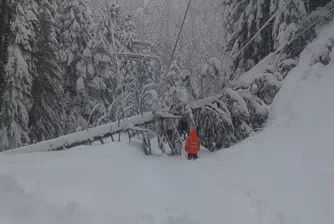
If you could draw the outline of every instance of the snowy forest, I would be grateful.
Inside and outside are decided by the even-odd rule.
[[[144,122],[134,122],[121,130],[117,129],[114,133],[125,132],[130,136],[142,134],[146,154],[150,154],[150,138],[158,137],[158,147],[165,153],[164,143],[168,144],[171,150],[170,155],[180,155],[185,135],[193,128],[197,131],[203,146],[212,151],[232,146],[261,130],[268,120],[269,109],[288,72],[297,65],[300,53],[315,37],[316,21],[322,18],[334,5],[330,0],[192,0],[187,11],[188,0],[98,0],[0,0],[0,151],[9,150],[97,127],[148,113],[152,113],[152,119]],[[257,69],[256,65],[265,59],[270,60],[270,66],[251,77],[249,71]],[[314,59],[329,64],[325,54]],[[180,25],[185,17],[184,27]],[[179,31],[180,37],[176,43]]]

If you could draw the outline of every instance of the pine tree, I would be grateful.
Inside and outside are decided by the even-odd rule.
[[[34,77],[32,88],[32,94],[34,101],[33,107],[29,114],[30,120],[30,135],[32,140],[37,141],[41,141],[57,137],[63,134],[63,123],[65,115],[64,112],[62,83],[62,72],[58,64],[57,51],[59,45],[55,37],[54,26],[54,19],[51,12],[52,10],[52,5],[46,0],[41,0],[38,18],[40,23],[40,28],[37,37],[37,44],[38,52],[34,55],[35,60],[39,62],[36,67],[37,72]]]
[[[153,61],[145,59],[133,58],[123,58],[121,68],[123,72],[124,78],[124,85],[125,95],[130,94],[127,100],[127,106],[132,106],[132,113],[127,115],[134,115],[143,112],[144,108],[141,101],[142,96],[145,95],[146,88],[145,87],[149,84],[153,84],[155,79],[154,75],[152,73],[151,66]],[[132,43],[137,35],[137,31],[136,26],[132,19],[132,15],[127,15],[124,19],[124,21],[121,32],[121,40],[123,44],[130,52],[134,52],[134,47]],[[144,53],[139,48],[136,53]]]
[[[114,3],[111,3],[104,19],[100,21],[96,34],[94,37],[94,47],[95,51],[94,62],[98,74],[102,74],[108,89],[113,90],[110,95],[114,97],[108,102],[118,102],[121,108],[113,107],[112,113],[117,115],[117,112],[126,110],[123,116],[131,116],[142,112],[142,108],[140,104],[141,98],[145,91],[144,86],[155,81],[156,75],[155,65],[151,60],[136,58],[131,56],[119,57],[112,53],[117,52],[121,52],[143,54],[147,54],[147,49],[142,49],[133,45],[133,41],[137,35],[136,26],[130,14],[126,15],[123,13],[123,9]]]
[[[121,37],[122,20],[121,9],[117,4],[111,3],[103,12],[97,21],[97,25],[93,29],[94,34],[92,42],[92,53],[95,76],[93,81],[95,84],[99,83],[99,85],[94,85],[94,92],[98,93],[100,102],[104,105],[105,108],[109,108],[109,118],[115,119],[117,114],[118,108],[115,104],[124,105],[123,100],[125,96],[124,91],[124,75],[121,71],[121,60],[114,52],[122,52],[125,47],[120,39]]]
[[[89,9],[85,0],[71,0],[67,1],[61,1],[59,9],[60,17],[59,15],[60,33],[60,58],[63,63],[62,65],[65,69],[64,82],[65,99],[67,106],[67,114],[70,120],[66,129],[71,132],[82,126],[86,127],[91,110],[95,105],[95,101],[91,102],[87,91],[87,87],[90,83],[91,79],[87,78],[92,71],[92,66],[91,59],[87,57],[90,46],[92,36],[91,32],[92,26],[92,21],[90,9]]]
[[[276,50],[292,39],[298,32],[302,30],[303,26],[307,21],[307,12],[303,0],[292,0],[275,18],[272,34],[274,39],[274,45]],[[272,13],[273,13],[283,6],[286,2],[282,0],[272,0],[270,9]]]
[[[231,66],[229,70],[225,68],[228,73],[233,73],[232,79],[237,77],[239,73],[247,71],[271,52],[280,48],[290,41],[295,35],[301,31],[303,27],[307,26],[308,21],[306,17],[307,14],[303,0],[292,0],[286,5],[286,0],[273,0],[269,1],[257,0],[238,0],[234,1],[228,0],[221,0],[223,15],[223,21],[224,37],[223,46],[224,58],[228,63]],[[306,45],[307,39],[311,39],[313,36],[312,31],[304,36],[311,36],[307,38],[302,37],[295,41],[289,48],[287,54],[291,57],[297,56]],[[240,51],[261,28],[275,12],[278,12],[273,20],[268,24],[264,28],[249,45],[248,47],[241,52]],[[286,6],[282,8],[283,4]]]
[[[131,108],[131,109],[127,115],[128,116],[130,116],[135,115],[140,113],[140,106],[139,106],[141,91],[141,87],[136,72],[138,68],[137,60],[133,60],[129,59],[126,71],[124,75],[124,86],[125,96],[127,96],[126,106]]]
[[[8,61],[8,51],[9,41],[10,27],[10,23],[12,15],[12,10],[11,10],[9,2],[5,0],[0,0],[0,111],[1,111],[3,99],[3,94],[5,90],[5,75],[6,73],[5,68]]]
[[[66,81],[65,88],[65,93],[71,93],[71,96],[75,96],[77,94],[75,86],[77,81],[81,76],[85,77],[86,74],[79,74],[83,71],[77,71],[77,67],[81,70],[81,65],[83,58],[83,54],[87,47],[91,39],[91,35],[90,31],[92,24],[92,20],[89,9],[86,4],[85,0],[71,0],[67,1],[62,1],[60,8],[60,16],[59,21],[61,25],[60,35],[61,53],[61,58],[64,62],[66,68],[66,72],[65,81]]]
[[[1,128],[2,132],[1,143],[4,149],[9,149],[21,146],[25,143],[29,142],[28,131],[28,126],[29,118],[28,113],[32,106],[31,85],[32,87],[32,71],[35,70],[31,56],[34,51],[35,51],[36,27],[38,23],[36,14],[37,10],[37,6],[35,2],[31,0],[22,0],[18,1],[10,1],[14,16],[10,22],[11,26],[10,35],[10,42],[8,50],[8,62],[6,66],[6,74],[5,78],[6,86],[6,90],[4,94],[4,101],[1,113]]]
[[[128,49],[132,50],[132,45],[133,41],[136,37],[136,27],[135,23],[134,23],[131,15],[129,14],[125,19],[125,20],[122,31],[121,36],[121,38],[120,38],[122,42]]]
[[[175,86],[176,87],[180,86],[181,82],[181,67],[179,62],[175,60],[174,60],[171,65],[169,71],[164,79],[166,80],[162,88],[163,88],[163,91],[160,91],[164,93],[163,100],[161,103],[165,106],[171,106],[172,102],[172,97]]]
[[[202,96],[210,96],[215,95],[221,92],[222,88],[221,89],[222,86],[221,79],[218,79],[222,77],[221,73],[221,69],[222,67],[220,61],[216,58],[210,58],[204,65],[201,72],[201,91],[200,91]]]
[[[272,51],[273,47],[271,39],[271,30],[269,26],[265,28],[249,46],[249,47],[239,54],[239,52],[256,33],[267,21],[270,17],[270,2],[261,0],[244,0],[228,1],[222,1],[222,5],[224,13],[224,26],[226,42],[224,50],[227,54],[227,57],[232,57],[231,66],[231,72],[235,72],[238,68],[242,71],[247,71]]]
[[[200,88],[198,84],[199,82],[197,79],[190,71],[186,70],[182,70],[181,73],[181,85],[187,92],[187,98],[191,101],[198,99],[200,95]]]
[[[125,90],[125,95],[129,95],[127,99],[126,105],[132,107],[131,113],[128,115],[133,115],[149,111],[153,109],[153,104],[152,98],[155,99],[157,98],[156,93],[156,87],[157,85],[151,70],[151,63],[153,62],[146,59],[127,59],[125,64],[121,67],[124,72],[124,81],[125,85],[124,92]]]
[[[109,17],[106,9],[104,15],[98,20],[97,24],[93,29],[94,34],[92,42],[92,49],[93,65],[95,72],[95,76],[99,78],[105,84],[106,88],[106,94],[104,100],[108,105],[113,101],[117,87],[122,88],[117,84],[122,81],[120,77],[118,77],[117,70],[117,61],[115,55],[111,54],[114,52],[114,33],[116,33],[116,30],[114,30],[114,26],[109,26]]]

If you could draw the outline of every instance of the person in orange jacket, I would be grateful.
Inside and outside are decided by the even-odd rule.
[[[195,130],[191,130],[188,139],[186,140],[185,149],[186,153],[187,151],[188,156],[188,160],[194,159],[194,160],[198,159],[198,155],[197,155],[200,148],[200,140]]]

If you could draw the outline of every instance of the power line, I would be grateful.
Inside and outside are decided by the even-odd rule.
[[[234,59],[235,59],[250,45],[255,39],[259,33],[263,31],[263,30],[271,21],[271,20],[275,18],[278,13],[282,11],[284,7],[292,1],[293,0],[288,0],[283,4],[284,5],[280,7],[271,17],[261,28],[247,43],[233,58]]]
[[[179,31],[174,47],[172,53],[168,66],[163,77],[163,79],[160,85],[159,84],[158,93],[158,98],[160,97],[162,89],[162,86],[164,82],[164,80],[166,76],[169,71],[170,68],[175,54],[179,39],[181,35],[184,24],[190,7],[192,0],[189,0],[185,14]]]
[[[291,0],[287,0],[271,17],[261,28],[248,42],[236,55],[234,55],[233,59],[235,59],[250,45],[253,40],[255,40],[256,36],[269,24],[271,20],[275,18],[278,13],[283,10],[285,6],[291,2]],[[204,91],[206,92],[212,85],[212,84],[216,82],[221,75],[220,73],[216,78],[211,81],[205,88]]]
[[[285,44],[281,47],[271,54],[271,58],[274,55],[278,54],[280,52],[287,46],[288,46],[294,41],[315,25],[320,21],[323,19],[332,12],[334,11],[334,8],[333,8],[329,11],[323,16],[317,20],[309,26],[302,31],[291,40]],[[215,81],[217,81],[220,75],[218,75],[213,81],[206,86],[205,91],[208,90]],[[283,9],[291,0],[287,0],[285,4],[278,10],[276,12],[273,16],[275,16],[278,12],[279,11]],[[248,45],[246,44],[244,48],[240,51],[237,53],[239,54],[247,47],[252,40],[251,39],[248,43]],[[268,24],[265,24],[261,29],[252,39],[260,32]],[[272,19],[271,17],[267,23]],[[235,59],[238,55],[233,58]]]
[[[297,39],[302,35],[308,30],[318,23],[320,21],[323,19],[332,12],[334,11],[334,8],[333,8],[329,11],[323,16],[310,25],[302,31],[291,40],[285,44],[282,48],[278,49],[279,50],[274,53],[277,53],[284,49],[285,47],[290,45],[291,43]]]

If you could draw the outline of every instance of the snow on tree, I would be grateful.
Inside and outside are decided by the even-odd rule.
[[[32,71],[34,68],[31,58],[31,56],[35,49],[36,30],[36,26],[38,23],[36,14],[37,10],[37,6],[35,2],[31,0],[10,1],[13,12],[13,16],[10,22],[11,26],[10,34],[10,43],[8,49],[8,62],[6,66],[6,77],[5,75],[6,89],[3,99],[3,106],[1,109],[1,127],[2,133],[1,144],[3,149],[5,150],[21,146],[25,143],[28,143],[30,140],[28,136],[28,126],[29,118],[28,113],[32,106],[31,85],[32,87]]]
[[[125,22],[124,22],[121,34],[121,38],[120,38],[122,42],[128,49],[132,49],[133,40],[136,38],[136,25],[133,21],[132,17],[130,14],[125,18]]]
[[[281,0],[273,0],[269,1],[259,0],[238,0],[234,1],[226,0],[221,0],[223,16],[223,28],[225,33],[223,40],[223,58],[228,64],[230,68],[224,68],[228,74],[231,74],[232,79],[239,76],[243,72],[247,71],[270,53],[284,46],[298,34],[303,28],[308,26],[309,22],[307,18],[307,14],[303,0],[293,0],[289,1]],[[292,43],[284,49],[283,53],[286,54],[281,60],[296,57],[314,36],[314,32],[312,28],[298,38]],[[259,30],[261,30],[251,42],[250,41]],[[269,18],[274,19],[268,23]]]
[[[149,83],[143,87],[141,92],[139,104],[139,107],[141,114],[146,111],[151,111],[154,109],[155,103],[158,98],[158,95],[156,91],[157,84],[152,82],[153,83]]]
[[[152,110],[154,106],[154,103],[157,99],[157,95],[156,90],[157,86],[151,73],[149,69],[152,68],[148,65],[151,64],[145,59],[138,59],[128,58],[127,60],[123,60],[122,68],[124,79],[124,93],[130,95],[127,99],[126,106],[132,107],[127,115],[130,116]]]
[[[195,100],[199,98],[200,94],[200,87],[198,84],[199,82],[196,76],[189,71],[187,70],[182,70],[180,76],[181,74],[181,86],[184,87],[187,92],[187,96],[189,100]]]
[[[279,65],[278,63],[279,73],[275,74],[278,76],[278,79],[281,82],[283,77],[284,79],[290,71],[295,67],[297,66],[298,62],[296,59],[287,59],[282,61],[281,61]],[[280,75],[282,78],[279,77]],[[274,74],[273,72],[272,74]]]
[[[137,78],[135,73],[138,68],[137,69],[137,64],[135,60],[128,59],[128,63],[129,62],[127,69],[128,67],[126,74],[124,74],[124,90],[126,94],[130,94],[125,105],[131,107],[131,112],[127,115],[129,116],[134,115],[140,113],[139,105],[140,99],[140,93],[141,91],[140,84]]]
[[[253,92],[252,87],[241,89],[237,87],[226,87],[221,93],[214,96],[207,97],[200,100],[189,102],[186,105],[183,109],[182,118],[179,122],[185,122],[185,124],[177,125],[178,133],[183,133],[183,127],[188,131],[191,129],[196,129],[201,140],[202,145],[212,151],[218,150],[222,148],[227,148],[249,137],[264,125],[268,118],[269,112],[268,105],[261,99],[257,96],[257,92]]]
[[[226,88],[223,93],[224,98],[224,102],[228,105],[228,107],[233,119],[233,115],[236,118],[244,120],[248,118],[249,117],[249,113],[246,102],[243,99],[237,92],[229,88]]]
[[[163,93],[162,102],[159,102],[164,106],[170,106],[171,104],[173,88],[179,86],[180,84],[181,78],[180,73],[181,75],[181,68],[179,62],[178,62],[175,60],[174,60],[171,65],[169,70],[165,77],[163,77],[164,82],[162,88],[161,93]]]
[[[228,88],[226,88],[223,93],[222,101],[225,102],[228,109],[230,111],[231,117],[233,124],[234,129],[232,137],[233,142],[235,143],[246,138],[250,136],[252,129],[249,127],[248,122],[250,115],[247,104],[244,99],[240,96],[238,92],[232,89]]]
[[[113,47],[111,38],[112,38],[107,25],[107,20],[106,15],[103,20],[99,20],[97,25],[95,25],[93,30],[94,32],[94,36],[92,42],[92,50],[91,52],[93,60],[92,71],[94,68],[95,75],[98,79],[101,85],[103,81],[103,85],[105,94],[103,94],[103,100],[106,105],[111,104],[115,96],[115,90],[117,86],[117,78],[118,80],[117,74],[116,61],[114,57],[111,57],[110,52],[112,52]]]
[[[237,55],[240,51],[270,17],[270,1],[256,0],[246,0],[226,1],[222,0],[222,9],[224,13],[224,18],[223,22],[225,33],[225,42],[224,47],[225,57],[232,57],[231,66],[231,73],[235,72],[238,68],[244,71],[248,70],[262,59],[269,53],[273,50],[272,42],[270,41],[271,35],[271,30],[269,26],[265,28],[249,46],[248,48],[244,50],[241,54]],[[235,79],[235,75],[231,77]]]
[[[211,96],[217,94],[221,91],[221,77],[218,77],[222,75],[221,72],[222,66],[220,61],[216,58],[211,58],[206,62],[202,68],[201,75],[201,94],[204,96]]]
[[[194,127],[198,134],[201,140],[201,145],[205,147],[211,151],[213,151],[230,146],[232,141],[232,136],[234,129],[230,113],[225,103],[221,99],[221,94],[216,96],[210,97],[191,103],[187,106],[189,109],[188,123]]]
[[[274,98],[280,89],[282,84],[282,80],[281,82],[277,77],[272,74],[268,73],[265,73],[263,74],[254,80],[253,84],[256,85],[257,88],[256,95],[261,99],[268,105],[269,105],[273,102]]]
[[[84,0],[70,0],[68,1],[61,1],[59,9],[60,16],[59,19],[59,23],[61,27],[60,31],[60,45],[61,49],[59,53],[62,64],[65,69],[64,82],[64,89],[68,102],[66,102],[68,107],[67,112],[68,115],[75,113],[77,117],[83,116],[77,120],[85,120],[89,117],[91,110],[95,105],[95,100],[91,101],[88,95],[86,87],[90,81],[88,77],[93,71],[89,53],[90,44],[92,36],[91,34],[92,24],[91,12]],[[76,129],[79,124],[75,124],[68,128],[68,130],[72,131]]]
[[[167,106],[170,107],[169,113],[175,115],[182,115],[184,113],[184,109],[188,100],[188,94],[185,88],[181,84],[181,68],[179,63],[175,59],[171,65],[169,70],[166,75],[163,79],[159,86],[160,89],[158,90],[161,95],[156,100],[156,106],[160,105],[160,109]],[[170,147],[171,151],[171,155],[181,155],[181,139],[177,129],[178,124],[179,120],[172,118],[167,118],[157,124],[157,128],[159,144],[159,148],[164,145],[160,142],[164,140],[167,141]],[[161,111],[157,111],[158,115]],[[162,152],[165,150],[161,148]]]
[[[9,1],[3,1],[0,1],[0,111],[1,111],[3,100],[2,101],[4,90],[5,92],[5,79],[6,73],[5,68],[8,61],[8,50],[9,44],[10,22],[12,14],[12,11],[10,7]]]
[[[325,24],[327,24],[331,22],[333,18],[333,16],[332,14],[328,14],[330,10],[334,7],[334,2],[330,0],[323,0],[320,4],[318,0],[310,0],[310,8],[309,12],[308,19],[310,22],[312,24],[317,21],[319,22],[314,25],[314,30],[318,30],[318,28]],[[326,16],[324,18],[324,15],[328,15]]]
[[[253,131],[257,131],[257,129],[262,128],[266,121],[267,121],[269,114],[269,107],[262,100],[252,93],[252,89],[247,89],[243,90],[241,89],[236,91],[238,92],[238,93],[243,99],[246,103],[247,107],[249,113],[248,122],[247,122],[249,126]],[[248,133],[248,131],[245,132]]]
[[[34,100],[32,109],[29,114],[29,123],[30,139],[35,142],[43,141],[49,139],[57,137],[63,134],[65,113],[64,110],[62,80],[62,72],[58,64],[57,52],[59,45],[55,37],[54,27],[55,25],[55,20],[52,15],[52,5],[46,0],[41,0],[38,16],[40,26],[37,35],[37,44],[38,52],[34,55],[34,59],[39,62],[36,65],[36,74],[33,74],[34,78],[32,86],[32,95]]]
[[[202,72],[202,76],[205,77],[215,78],[220,74],[221,70],[221,65],[220,61],[216,58],[212,58],[208,60],[203,67]]]
[[[82,68],[86,64],[82,64],[83,54],[87,47],[91,39],[90,28],[91,30],[92,22],[90,12],[84,0],[70,0],[68,1],[62,1],[60,7],[60,16],[59,21],[61,25],[60,36],[61,52],[60,50],[61,59],[64,63],[66,69],[65,84],[65,89],[66,93],[70,92],[72,96],[77,94],[74,87],[76,86],[77,79],[81,77],[85,78],[85,74],[80,74]]]
[[[305,1],[301,0],[291,0],[289,4],[282,9],[277,15],[274,20],[272,33],[274,41],[274,46],[276,50],[283,46],[289,41],[293,39],[295,35],[299,33],[302,29],[308,25],[307,12],[305,6]],[[306,42],[308,36],[312,37],[312,30],[305,35],[302,39],[296,41],[288,48],[290,52],[296,49],[298,51],[292,56],[298,56],[307,43]],[[276,1],[272,0],[271,7],[271,13],[273,13],[280,8],[285,4],[285,0],[280,0]]]
[[[124,45],[121,42],[119,33],[121,33],[122,20],[120,7],[116,3],[111,3],[105,11],[104,9],[104,15],[98,20],[98,24],[96,25],[94,30],[93,47],[94,67],[96,70],[96,74],[103,79],[107,87],[109,94],[113,98],[108,98],[109,103],[116,95],[122,93],[124,90],[123,84],[124,78],[120,72],[121,59],[117,56],[116,52],[121,52]]]
[[[180,134],[177,128],[178,128],[179,123],[179,119],[167,118],[166,117],[164,126],[166,138],[168,143],[171,150],[171,155],[174,156],[180,156],[182,151],[182,143]],[[186,89],[181,86],[175,86],[177,87],[172,87],[170,90],[170,105],[169,113],[178,116],[183,116],[188,100],[188,94],[186,90]]]
[[[123,117],[131,116],[147,110],[148,108],[141,106],[147,106],[146,100],[151,98],[145,95],[145,104],[141,98],[145,93],[144,86],[155,81],[158,71],[157,63],[150,59],[132,57],[131,52],[140,55],[147,52],[147,48],[143,49],[134,45],[133,41],[136,36],[136,26],[130,15],[123,13],[123,9],[118,5],[113,2],[104,10],[104,14],[98,21],[98,25],[94,26],[94,35],[92,43],[92,53],[94,60],[94,68],[99,80],[105,84],[106,88],[106,92],[104,102],[109,109],[108,115],[104,116],[103,120],[108,117],[110,119],[118,119],[118,115],[122,114]],[[130,54],[119,57],[115,52],[124,52]]]
[[[171,50],[186,6],[181,0],[158,1],[146,1],[142,9],[133,17],[113,1],[111,3],[99,2],[95,10],[101,14],[93,20],[85,0],[56,1],[60,5],[58,10],[53,0],[36,0],[39,4],[38,21],[32,16],[38,14],[34,0],[19,0],[12,3],[16,20],[25,25],[16,27],[15,33],[11,33],[8,64],[6,74],[8,88],[4,97],[4,106],[1,110],[1,141],[8,149],[14,141],[20,145],[28,140],[28,133],[31,140],[39,141],[104,123],[151,111],[160,103],[162,107],[168,107],[170,113],[159,111],[155,114],[156,124],[150,127],[158,133],[159,147],[163,148],[163,141],[168,142],[171,149],[171,155],[180,155],[182,150],[182,136],[193,128],[197,130],[204,146],[213,151],[224,147],[228,147],[246,138],[263,126],[268,116],[268,108],[281,85],[283,78],[296,64],[298,60],[295,55],[303,46],[295,42],[291,44],[288,51],[284,51],[265,73],[261,74],[246,86],[232,86],[228,79],[236,77],[243,72],[248,70],[269,53],[293,38],[304,25],[301,21],[304,15],[301,0],[293,0],[289,9],[278,15],[238,57],[234,57],[282,4],[281,0],[222,0],[224,34],[220,32],[217,25],[221,18],[214,10],[215,5],[199,1],[193,2],[175,53],[175,59],[169,71],[165,72],[161,62],[169,63]],[[133,54],[142,55],[151,55],[157,52],[161,55],[162,62],[144,57],[133,57]],[[315,62],[327,62],[329,57],[325,48],[323,54],[314,56]],[[65,107],[67,118],[64,125],[63,107]],[[225,62],[231,60],[230,74]],[[147,151],[149,155],[149,142],[146,138]],[[58,55],[54,54],[56,47],[60,48]],[[164,85],[158,85],[159,80],[164,80]],[[136,39],[149,39],[152,43]],[[130,123],[126,130],[133,130]],[[24,41],[16,44],[14,40]],[[3,50],[3,38],[0,45]],[[221,43],[224,47],[220,53]],[[4,29],[0,23],[0,30]]]

